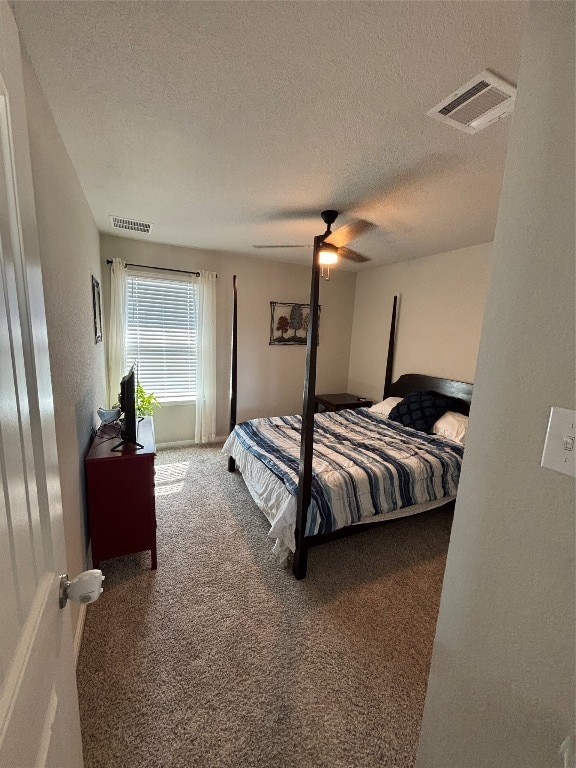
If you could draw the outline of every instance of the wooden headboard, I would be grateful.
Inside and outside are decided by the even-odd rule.
[[[386,396],[404,397],[412,392],[433,391],[452,398],[454,401],[450,409],[468,416],[473,392],[473,384],[464,382],[419,374],[402,374],[397,381],[391,383]]]

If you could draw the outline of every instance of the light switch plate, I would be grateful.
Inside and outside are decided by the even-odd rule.
[[[552,406],[541,462],[541,466],[569,476],[576,477],[576,434],[575,430],[576,420],[576,411]]]

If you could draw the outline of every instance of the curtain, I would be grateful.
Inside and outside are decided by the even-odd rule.
[[[201,271],[198,280],[198,347],[195,440],[198,443],[214,442],[216,435],[216,273]]]
[[[124,373],[125,363],[126,309],[126,288],[125,265],[121,259],[116,258],[112,260],[111,271],[110,311],[108,339],[108,397],[110,406],[118,402],[119,384]]]

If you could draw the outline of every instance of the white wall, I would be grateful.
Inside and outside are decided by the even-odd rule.
[[[238,275],[238,421],[255,417],[301,412],[306,347],[269,346],[270,301],[308,303],[310,288],[310,268],[237,255],[152,243],[134,239],[102,235],[101,240],[105,303],[108,308],[109,286],[109,269],[105,260],[117,257],[131,263],[191,270],[206,269],[218,272],[217,289],[217,376],[218,380],[217,413],[217,435],[223,436],[229,433],[229,397],[232,294],[232,275]],[[317,392],[333,392],[346,391],[356,274],[334,269],[329,282],[321,281],[321,313]],[[165,406],[155,412],[156,439],[160,444],[194,439],[194,406]]]
[[[383,391],[393,298],[395,294],[399,296],[396,344],[393,380],[403,373],[420,373],[473,382],[485,301],[489,281],[492,245],[489,243],[362,271],[357,278],[348,385],[348,391],[380,400]]]
[[[31,64],[24,54],[23,69],[35,200],[45,300],[46,317],[52,384],[68,570],[72,576],[85,569],[88,533],[84,497],[84,456],[89,442],[95,409],[104,402],[104,364],[103,345],[94,342],[91,277],[100,278],[99,234],[73,168]],[[72,609],[73,623],[77,620],[78,608],[74,605]]]
[[[493,273],[485,313],[470,426],[447,563],[417,763],[418,768],[542,768],[562,765],[558,753],[562,739],[574,731],[575,623],[575,481],[539,466],[551,405],[575,409],[575,350],[574,3],[533,3],[519,77],[518,92],[493,251]]]

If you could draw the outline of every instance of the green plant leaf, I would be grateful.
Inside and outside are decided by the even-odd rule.
[[[138,381],[136,388],[136,408],[138,416],[144,416],[153,415],[154,408],[161,406],[154,393],[147,393]]]

